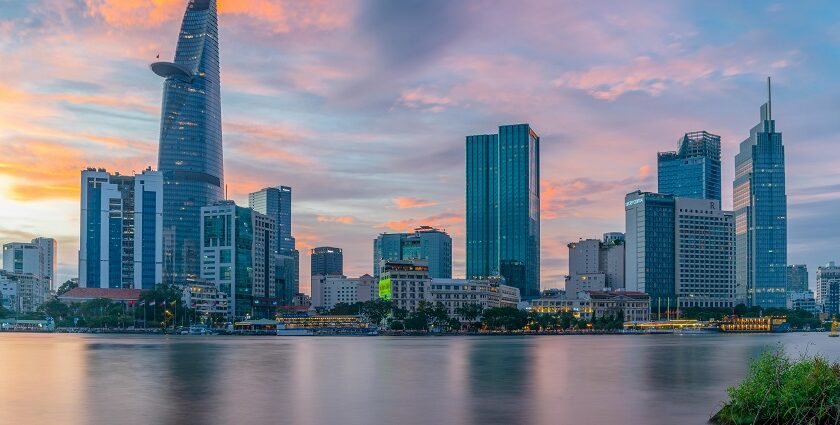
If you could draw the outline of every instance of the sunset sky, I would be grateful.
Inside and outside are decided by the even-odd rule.
[[[371,273],[373,238],[382,231],[406,231],[423,224],[444,227],[453,237],[455,277],[464,275],[464,136],[495,131],[498,125],[527,122],[541,135],[542,288],[561,286],[568,265],[566,243],[624,229],[623,194],[638,189],[656,191],[656,151],[675,150],[678,138],[687,131],[706,130],[722,136],[724,207],[731,208],[734,153],[759,117],[759,105],[766,100],[766,76],[773,76],[773,112],[786,147],[790,263],[807,263],[812,279],[817,265],[840,258],[840,10],[834,2],[787,3],[712,1],[681,2],[433,1],[219,1],[219,19],[225,178],[232,199],[247,206],[247,193],[267,186],[286,185],[293,187],[293,232],[301,252],[301,290],[309,291],[309,248],[322,245],[344,247],[346,275]],[[127,173],[156,165],[162,81],[147,68],[155,59],[172,60],[186,0],[0,0],[0,242],[28,240],[37,235],[59,239],[59,281],[77,276],[80,170],[89,165]]]

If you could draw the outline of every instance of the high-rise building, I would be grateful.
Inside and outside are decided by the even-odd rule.
[[[296,248],[294,238],[292,234],[292,188],[287,186],[279,186],[277,187],[269,187],[249,194],[249,207],[255,211],[272,217],[277,225],[277,249],[275,263],[275,276],[278,280],[277,284],[282,288],[277,295],[282,305],[290,305],[292,297],[298,292],[299,284],[299,253]]]
[[[43,260],[42,252],[37,245],[33,243],[17,242],[3,244],[3,270],[11,273],[28,274],[35,276],[41,277],[42,264]]]
[[[39,276],[46,282],[47,288],[54,291],[58,289],[59,284],[56,280],[57,260],[58,249],[56,240],[52,238],[40,237],[33,239],[31,243],[37,245],[41,253]]]
[[[90,288],[122,288],[151,289],[162,282],[163,252],[162,246],[163,204],[163,180],[162,173],[148,169],[134,175],[109,174],[105,169],[88,168],[81,173],[81,228],[79,258],[79,286]]]
[[[676,298],[675,277],[676,270],[675,257],[675,201],[672,195],[638,191],[626,194],[625,201],[626,226],[625,239],[625,290],[647,293],[650,297],[651,310],[661,312],[677,308]]]
[[[20,313],[26,313],[35,311],[40,305],[44,303],[48,288],[43,280],[33,273],[20,273],[4,270],[0,270],[0,305]]]
[[[721,200],[721,143],[720,136],[703,131],[685,133],[679,142],[678,151],[662,152],[658,153],[658,193],[669,194],[679,197]]]
[[[787,265],[787,292],[805,292],[809,290],[809,286],[807,266],[803,264],[799,265]]]
[[[498,134],[466,136],[466,237],[467,277],[477,279],[497,275],[503,275],[508,285],[519,288],[523,299],[538,298],[540,287],[540,244],[539,137],[528,124],[500,126]]]
[[[735,251],[734,218],[732,212],[722,211],[719,200],[675,197],[675,216],[675,291],[680,307],[733,307],[735,300]]]
[[[760,107],[760,122],[750,130],[750,136],[740,144],[740,150],[735,159],[735,177],[733,185],[733,204],[735,215],[736,241],[736,268],[737,298],[749,306],[754,306],[782,308],[786,307],[787,261],[787,215],[785,183],[785,156],[781,133],[775,131],[775,122],[772,118],[772,105],[770,97],[770,81],[768,77],[768,101]]]
[[[184,15],[173,62],[156,62],[151,65],[152,71],[164,78],[160,133],[158,167],[164,177],[164,225],[165,247],[164,282],[171,284],[184,284],[187,280],[198,277],[200,269],[200,208],[224,198],[223,158],[222,145],[218,35],[216,0],[190,0]]]
[[[840,267],[833,261],[817,268],[816,279],[817,290],[816,293],[816,303],[822,306],[822,311],[832,316],[840,313]]]
[[[426,260],[429,265],[429,273],[432,278],[452,278],[452,256],[451,237],[443,230],[427,226],[421,226],[412,233],[382,233],[374,241],[373,254],[374,264],[373,262],[374,277],[379,278],[379,265],[382,260]]]
[[[201,208],[201,223],[202,261],[201,278],[216,285],[220,292],[227,293],[230,313],[236,320],[246,317],[272,318],[279,303],[275,275],[276,228],[273,218],[256,212],[249,208],[239,207],[232,201],[221,201]]]
[[[317,247],[312,249],[310,253],[311,261],[311,276],[321,275],[325,276],[330,275],[343,275],[343,252],[341,248],[331,247]]]

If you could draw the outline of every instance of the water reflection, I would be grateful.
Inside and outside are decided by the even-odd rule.
[[[821,354],[840,361],[840,343],[821,334],[682,336],[440,337],[312,338],[154,337],[0,334],[0,423],[125,424],[231,424],[264,423],[367,425],[376,424],[553,424],[641,423],[648,424],[703,423],[725,397],[725,388],[738,382],[745,375],[749,359],[780,343],[791,353]]]

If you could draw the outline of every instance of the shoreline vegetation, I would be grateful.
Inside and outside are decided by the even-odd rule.
[[[748,375],[741,384],[727,390],[730,399],[718,412],[711,417],[709,422],[717,425],[778,424],[807,425],[817,425],[840,424],[840,363],[831,362],[820,356],[803,356],[796,360],[792,359],[780,347],[767,352],[752,361]]]

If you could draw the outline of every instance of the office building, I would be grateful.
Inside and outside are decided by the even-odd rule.
[[[804,292],[809,290],[809,277],[806,265],[803,264],[799,265],[787,265],[787,292]]]
[[[109,174],[105,169],[88,168],[81,173],[81,198],[79,268],[79,286],[90,288],[122,288],[151,289],[162,282],[163,256],[162,233],[163,215],[163,174],[149,168],[136,175]]]
[[[768,77],[768,101],[760,107],[760,122],[750,130],[750,136],[741,143],[739,152],[735,158],[735,177],[733,185],[733,203],[736,227],[736,270],[737,296],[740,302],[753,306],[782,308],[786,306],[787,264],[787,209],[785,185],[785,156],[781,133],[775,131],[770,94],[770,81]]]
[[[604,240],[588,239],[568,244],[569,252],[569,274],[566,278],[565,287],[566,292],[571,298],[582,291],[599,291],[608,288],[615,290],[624,289],[625,258],[624,235],[620,233],[609,233],[604,235]],[[621,235],[620,239],[617,235]]]
[[[249,207],[255,211],[273,218],[277,226],[277,256],[275,260],[275,276],[278,280],[277,284],[282,287],[278,296],[282,305],[291,305],[291,298],[299,291],[299,253],[296,247],[295,239],[292,235],[292,188],[287,186],[269,187],[249,194]]]
[[[14,273],[23,274],[30,274],[42,278],[43,265],[44,259],[44,253],[36,243],[15,242],[3,244],[3,270]]]
[[[626,194],[625,203],[626,230],[625,235],[625,287],[627,291],[642,292],[650,295],[651,308],[657,311],[665,311],[676,307],[675,268],[675,201],[672,195],[638,191]]]
[[[519,289],[505,284],[503,279],[487,279],[483,280],[467,279],[440,279],[432,278],[429,288],[429,301],[433,303],[440,303],[446,308],[448,315],[461,321],[466,320],[457,313],[458,308],[471,304],[480,305],[484,308],[503,307],[517,307],[520,301]]]
[[[704,131],[685,133],[681,139],[677,151],[661,152],[657,154],[658,172],[658,193],[674,195],[675,197],[696,198],[721,200],[721,137]]]
[[[328,311],[338,303],[353,304],[360,302],[366,302],[375,300],[379,298],[378,293],[379,292],[378,281],[372,276],[366,274],[357,278],[349,278],[345,276],[335,275],[328,276],[320,275],[311,276],[311,305],[317,309]]]
[[[787,291],[787,308],[793,310],[797,309],[806,311],[817,317],[822,310],[816,301],[813,291],[808,290],[804,291]]]
[[[675,291],[680,307],[733,307],[735,300],[735,262],[734,218],[732,212],[720,210],[720,200],[675,197],[675,264],[676,268],[675,281]]]
[[[220,292],[227,294],[230,314],[234,319],[251,318],[273,318],[278,304],[275,270],[276,228],[272,218],[254,211],[249,208],[240,207],[231,201],[221,201],[201,208],[201,224],[202,260],[201,279],[215,284]]]
[[[499,126],[498,134],[474,135],[466,137],[466,245],[467,277],[473,280],[501,274],[509,285],[519,288],[523,299],[538,298],[540,289],[540,172],[539,137],[528,124]]]
[[[2,296],[1,304],[19,313],[26,313],[33,312],[43,303],[48,292],[48,286],[37,275],[29,273],[17,273],[4,270],[0,270],[0,296]]]
[[[374,241],[373,262],[374,277],[378,278],[379,274],[378,266],[382,260],[423,260],[429,262],[429,273],[432,278],[452,278],[452,244],[451,237],[443,230],[427,226],[421,226],[412,233],[382,233]]]
[[[573,298],[568,298],[561,294],[540,297],[529,301],[529,311],[540,314],[571,313],[575,318],[589,321],[607,316],[611,317],[620,311],[625,322],[648,322],[651,317],[651,298],[646,293],[619,291],[586,291]]]
[[[415,312],[421,301],[430,301],[430,284],[431,280],[429,276],[428,265],[425,261],[419,260],[408,261],[404,260],[382,260],[380,267],[380,276],[378,284],[379,298],[391,301],[394,308],[399,308]]]
[[[331,247],[317,247],[312,249],[310,254],[311,262],[311,276],[321,275],[325,276],[330,275],[343,275],[343,252],[341,248]]]
[[[196,279],[200,273],[200,209],[216,201],[224,199],[224,187],[220,92],[220,78],[216,0],[191,0],[187,6],[181,26],[173,62],[156,62],[151,65],[152,72],[164,78],[159,145],[158,168],[164,175],[164,190],[165,284],[186,284],[187,279]]]
[[[840,314],[840,267],[833,261],[817,268],[816,279],[817,290],[816,291],[816,303],[822,307],[822,311],[830,315]]]

